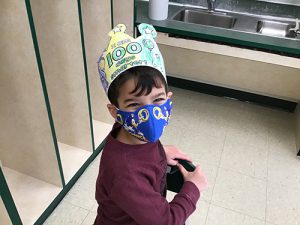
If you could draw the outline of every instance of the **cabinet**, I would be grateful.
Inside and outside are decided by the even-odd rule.
[[[114,121],[108,111],[106,106],[109,102],[101,84],[98,74],[97,61],[103,51],[107,46],[109,39],[108,32],[112,29],[111,18],[111,8],[110,1],[100,0],[102,1],[94,0],[86,0],[82,2],[82,9],[84,32],[86,54],[90,96],[92,114],[94,139],[96,148],[102,142],[105,137],[107,130],[111,130],[111,125]]]
[[[112,9],[113,15],[113,20],[114,26],[120,23],[122,23],[126,25],[126,33],[131,36],[133,36],[134,32],[134,0],[111,0],[113,3],[113,11]]]
[[[0,224],[21,224],[16,218],[12,218],[7,208],[8,204],[16,206],[16,213],[24,224],[40,224],[71,187],[90,162],[99,152],[100,145],[110,130],[113,122],[109,117],[106,107],[107,100],[98,77],[97,66],[97,61],[107,42],[103,33],[108,33],[111,28],[110,17],[110,1],[83,0],[74,1],[58,0],[50,1],[26,0],[21,2],[17,0],[6,0],[0,2],[0,26],[1,30],[0,41],[1,48],[0,67],[0,155],[1,171],[12,199],[9,203],[1,189],[0,214]]]
[[[299,87],[300,81],[300,58],[289,57],[253,50],[206,42],[190,40],[180,38],[168,37],[168,34],[158,33],[157,41],[160,45],[160,49],[164,57],[167,73],[173,76],[196,81],[258,94],[297,102],[300,100],[300,91]]]

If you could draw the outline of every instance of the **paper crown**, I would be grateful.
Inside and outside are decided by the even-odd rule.
[[[125,35],[126,26],[123,24],[119,24],[112,30],[108,34],[111,38],[109,43],[107,47],[102,54],[98,61],[98,70],[103,87],[107,95],[110,84],[120,75],[120,74],[129,69],[138,66],[148,66],[158,70],[166,81],[166,76],[163,58],[154,39],[157,34],[153,26],[148,24],[142,24],[138,25],[138,29],[142,36],[137,37],[136,39],[126,34]]]

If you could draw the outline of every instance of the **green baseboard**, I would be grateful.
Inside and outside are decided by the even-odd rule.
[[[2,170],[0,166],[0,195],[1,197],[8,214],[11,221],[13,225],[22,225],[22,224],[19,213],[18,212],[15,204],[13,200],[12,196],[10,192]]]

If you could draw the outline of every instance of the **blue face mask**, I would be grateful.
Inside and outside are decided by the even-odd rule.
[[[133,112],[128,112],[120,110],[117,111],[117,122],[121,124],[127,132],[128,131],[132,135],[142,141],[149,142],[154,142],[158,140],[161,136],[165,128],[168,124],[170,117],[172,107],[172,103],[169,98],[164,104],[160,105],[146,105],[140,108]]]

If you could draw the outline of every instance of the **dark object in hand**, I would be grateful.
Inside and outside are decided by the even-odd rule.
[[[183,185],[184,181],[184,179],[182,175],[177,166],[171,166],[171,169],[169,173],[167,173],[167,189],[170,191],[174,192],[179,193]],[[192,163],[185,160],[181,160],[181,159],[177,161],[188,171],[191,172],[195,170],[195,166]]]

